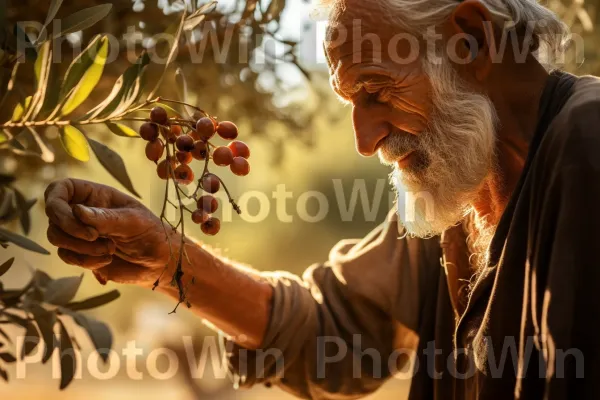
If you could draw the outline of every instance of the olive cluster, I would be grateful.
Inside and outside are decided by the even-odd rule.
[[[193,222],[200,225],[203,232],[209,235],[216,235],[220,229],[220,220],[211,215],[217,211],[219,205],[217,199],[212,195],[219,191],[222,185],[222,180],[216,175],[208,171],[209,161],[220,167],[229,167],[234,174],[240,176],[248,175],[250,171],[250,165],[248,161],[250,154],[249,147],[243,142],[235,140],[238,136],[238,129],[236,125],[228,120],[220,122],[198,111],[194,115],[192,120],[169,118],[166,110],[159,106],[151,109],[149,120],[141,125],[139,132],[140,136],[148,142],[145,149],[146,157],[157,164],[156,173],[163,180],[173,179],[177,184],[188,185],[195,181],[194,173],[189,164],[194,160],[204,161],[203,173],[198,180],[198,186],[193,195],[197,208],[191,212]],[[230,141],[226,146],[214,146],[210,140],[216,135]],[[196,196],[200,189],[206,193],[198,198]]]

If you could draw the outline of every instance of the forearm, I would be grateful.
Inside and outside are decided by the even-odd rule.
[[[206,247],[186,238],[185,247],[188,257],[183,256],[182,265],[184,274],[182,278],[183,284],[187,289],[186,300],[190,302],[192,311],[232,337],[241,346],[251,349],[256,349],[261,345],[270,317],[273,290],[270,284],[261,279],[260,274],[256,271],[214,254]],[[179,292],[177,287],[170,284],[175,264],[166,271],[161,280],[158,290],[177,300],[179,299]]]

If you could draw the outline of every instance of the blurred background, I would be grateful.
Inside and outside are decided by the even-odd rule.
[[[321,47],[325,25],[311,16],[312,6],[303,0],[243,1],[223,0],[203,24],[213,23],[219,39],[228,26],[246,18],[232,44],[235,49],[240,36],[247,35],[251,52],[247,62],[240,62],[239,54],[232,51],[222,62],[216,61],[218,50],[209,42],[201,62],[190,62],[190,53],[180,52],[172,69],[182,68],[194,103],[221,119],[237,122],[241,139],[251,147],[251,174],[241,179],[223,171],[223,179],[246,213],[242,215],[220,214],[224,225],[216,237],[205,237],[196,225],[186,223],[186,233],[218,249],[222,254],[262,270],[285,270],[300,274],[312,263],[326,261],[329,250],[339,239],[363,236],[383,220],[394,198],[387,181],[388,170],[375,159],[360,158],[354,150],[349,108],[341,104],[330,91]],[[184,307],[169,316],[174,303],[160,294],[134,287],[118,286],[122,296],[116,301],[89,313],[110,325],[115,337],[114,349],[119,355],[131,340],[144,352],[136,359],[141,378],[126,372],[124,357],[116,361],[121,367],[115,377],[105,381],[84,373],[62,392],[50,365],[27,365],[25,379],[15,379],[15,369],[10,369],[11,383],[0,383],[0,396],[4,399],[128,399],[134,397],[149,399],[282,399],[293,398],[276,388],[257,387],[251,390],[235,390],[230,380],[209,368],[201,377],[190,377],[186,359],[181,357],[176,374],[170,374],[164,356],[157,361],[158,370],[169,379],[153,379],[146,365],[153,350],[166,347],[180,353],[186,337],[190,337],[196,349],[213,342],[217,335]],[[16,256],[16,265],[2,279],[6,287],[18,287],[27,282],[33,269],[40,269],[55,277],[77,275],[82,270],[62,263],[46,239],[47,221],[43,212],[42,192],[51,180],[70,177],[92,180],[124,189],[93,157],[88,163],[74,161],[62,153],[57,132],[49,128],[44,134],[50,148],[57,150],[53,164],[0,151],[0,173],[19,176],[15,186],[29,198],[39,199],[31,211],[32,228],[29,237],[53,252],[50,256],[37,255],[12,246],[2,251],[2,259]],[[105,68],[105,75],[88,101],[92,107],[108,95],[116,79],[135,57],[130,54],[156,45],[153,36],[164,31],[176,21],[181,3],[164,0],[113,0],[113,10],[106,19],[88,31],[71,33],[61,45],[67,55],[96,33],[111,33],[123,43],[135,43]],[[120,153],[143,203],[158,214],[163,204],[164,186],[154,173],[154,165],[145,158],[143,140],[116,136],[102,128],[88,130],[88,134]],[[585,63],[567,60],[566,69],[578,74],[599,73],[598,35],[595,24],[599,0],[551,2],[551,6],[585,39]],[[8,18],[13,21],[44,20],[47,10],[38,0],[9,1]],[[381,400],[405,398],[408,390],[407,380],[393,379],[370,398]],[[104,288],[86,271],[78,298],[88,297],[118,287],[110,283]],[[65,1],[57,17],[101,2],[88,0]],[[168,75],[158,94],[174,98],[174,74]],[[189,46],[199,46],[206,38],[199,30]],[[149,69],[147,79],[154,80],[160,71]],[[15,221],[7,226],[18,232],[20,227]],[[2,120],[13,110],[1,110]],[[24,76],[23,91],[28,92],[27,80]],[[248,3],[254,3],[255,9],[248,10]],[[100,371],[108,371],[109,367],[99,366]],[[82,341],[84,349],[92,347]]]

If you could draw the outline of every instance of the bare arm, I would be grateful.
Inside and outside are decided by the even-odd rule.
[[[169,246],[162,223],[152,212],[135,199],[107,186],[76,179],[66,179],[52,183],[46,191],[46,212],[50,221],[48,232],[48,240],[59,248],[58,254],[65,262],[92,270],[100,282],[113,281],[151,288],[159,276],[163,273],[158,290],[174,298],[179,299],[178,289],[169,285],[175,266],[175,260],[171,258]],[[272,286],[262,280],[257,272],[211,253],[207,248],[187,239],[185,244],[190,263],[183,261],[184,285],[194,279],[194,284],[187,293],[194,312],[234,338],[242,336],[239,344],[250,349],[257,349],[261,344],[270,316]],[[180,235],[168,228],[174,252],[178,250]]]

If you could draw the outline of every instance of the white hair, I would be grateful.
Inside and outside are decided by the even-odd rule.
[[[561,59],[570,40],[570,32],[568,26],[553,12],[539,3],[535,0],[477,0],[488,9],[492,16],[493,22],[506,31],[513,29],[530,34],[536,45],[538,59],[553,67],[556,60]],[[392,18],[392,22],[397,24],[408,32],[421,34],[425,35],[428,27],[437,25],[445,21],[455,8],[460,4],[461,0],[368,0],[372,1],[378,1],[382,9],[382,18]],[[317,0],[317,5],[323,7],[344,6],[345,0]]]

